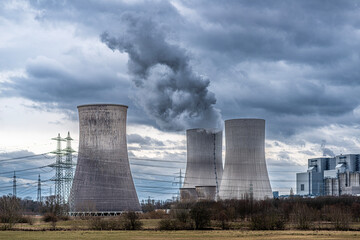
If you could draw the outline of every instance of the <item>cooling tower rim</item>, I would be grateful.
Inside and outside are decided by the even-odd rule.
[[[187,129],[186,132],[203,132],[210,133],[214,134],[222,132],[222,130],[221,129],[211,128],[195,128],[191,129]]]
[[[112,106],[123,107],[128,108],[128,107],[127,105],[115,104],[107,104],[103,103],[105,104],[89,104],[81,105],[77,106],[78,110],[80,108],[86,107],[99,106]]]
[[[231,119],[225,120],[225,124],[227,122],[235,122],[250,121],[259,121],[264,122],[265,120],[266,119],[256,118],[241,118],[237,119]]]

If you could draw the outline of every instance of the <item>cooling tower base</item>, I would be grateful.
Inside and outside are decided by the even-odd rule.
[[[197,193],[195,188],[180,188],[180,201],[183,202],[190,202],[197,201],[198,199]]]
[[[199,200],[215,201],[216,195],[216,186],[196,186],[195,188],[197,193],[198,199]]]
[[[121,212],[113,211],[95,212],[88,212],[84,211],[86,212],[70,212],[69,211],[68,216],[78,217],[93,216],[119,216],[127,212],[125,211],[119,211]],[[135,211],[135,213],[139,214],[144,213],[141,211]]]

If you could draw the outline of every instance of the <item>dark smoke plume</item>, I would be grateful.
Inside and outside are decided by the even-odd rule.
[[[189,63],[190,59],[185,50],[176,45],[170,44],[165,40],[166,36],[164,32],[152,20],[147,17],[130,13],[122,14],[123,28],[118,36],[111,36],[106,32],[101,35],[101,39],[110,49],[128,53],[129,59],[128,68],[136,87],[136,103],[141,106],[150,117],[154,119],[160,128],[168,130],[182,130],[192,127],[196,127],[221,128],[221,116],[219,111],[213,107],[216,102],[215,94],[208,91],[210,81],[206,78],[195,73]]]

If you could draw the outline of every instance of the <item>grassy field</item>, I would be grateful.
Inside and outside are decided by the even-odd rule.
[[[150,239],[158,240],[165,239],[179,240],[194,239],[249,239],[255,240],[260,239],[278,239],[276,240],[299,239],[360,239],[360,232],[354,232],[350,231],[346,232],[336,231],[233,231],[228,231],[4,231],[0,232],[0,240],[16,239],[31,240],[46,239],[57,240],[64,239],[68,240],[77,239],[127,239],[131,240]]]

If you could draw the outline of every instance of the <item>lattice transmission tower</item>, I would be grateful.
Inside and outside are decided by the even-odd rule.
[[[64,180],[63,177],[63,170],[64,166],[62,160],[63,152],[61,146],[61,142],[66,140],[60,137],[60,132],[57,137],[51,139],[57,141],[57,148],[54,152],[50,152],[56,155],[56,160],[55,164],[49,165],[55,169],[55,175],[51,180],[55,182],[55,199],[57,204],[63,204],[64,202],[64,189],[63,184]]]
[[[66,147],[63,151],[65,156],[65,162],[63,163],[64,173],[64,197],[65,203],[70,203],[68,204],[72,205],[72,200],[70,194],[73,178],[73,170],[74,164],[72,159],[72,155],[75,151],[72,149],[71,145],[71,141],[73,140],[70,136],[70,132],[68,132],[68,134],[66,138],[65,138],[67,145],[66,143]]]
[[[13,197],[16,197],[17,193],[16,188],[17,187],[16,184],[17,183],[16,178],[16,174],[14,170],[13,181]]]
[[[41,182],[40,173],[38,176],[38,182],[37,197],[37,202],[42,202],[41,189]]]

